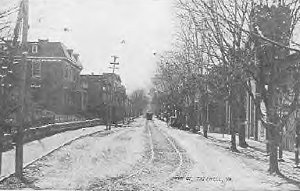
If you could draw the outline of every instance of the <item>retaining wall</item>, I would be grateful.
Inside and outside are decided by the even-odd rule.
[[[79,121],[62,123],[52,124],[47,125],[39,127],[35,127],[27,129],[24,132],[24,141],[25,143],[40,139],[59,133],[66,132],[64,131],[76,130],[82,128],[91,127],[104,124],[102,120],[100,119],[92,119],[94,120]],[[5,134],[3,140],[3,150],[6,151],[12,149],[14,145],[14,142],[15,134]]]

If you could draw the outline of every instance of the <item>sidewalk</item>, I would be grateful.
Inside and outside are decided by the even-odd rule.
[[[106,126],[95,126],[97,127],[92,127],[84,128],[72,131],[69,131],[57,134],[40,140],[27,143],[24,146],[24,167],[39,158],[45,155],[59,147],[71,141],[72,140],[80,137],[86,135],[99,131],[104,130]],[[0,180],[2,180],[6,177],[14,173],[15,169],[15,149],[13,149],[3,153],[2,160],[2,170],[0,178]]]
[[[264,143],[249,139],[246,139],[246,141],[249,146],[248,148],[243,148],[238,146],[239,141],[237,135],[236,139],[237,143],[237,147],[240,152],[241,153],[237,153],[237,155],[245,156],[246,157],[261,161],[266,167],[266,171],[267,170],[269,162],[269,156],[267,155],[266,148],[266,144]],[[287,151],[283,151],[283,158],[284,162],[279,162],[279,168],[282,173],[282,174],[286,176],[286,178],[299,184],[300,182],[300,169],[296,168],[294,168],[295,164],[295,156],[294,152]],[[231,138],[230,135],[226,134],[223,136],[222,134],[214,133],[208,133],[208,139],[212,141],[213,143],[214,144],[223,148],[228,149],[230,148],[230,142]]]

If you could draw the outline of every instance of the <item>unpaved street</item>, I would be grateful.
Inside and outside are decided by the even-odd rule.
[[[147,121],[143,118],[139,118],[128,127],[115,128],[111,131],[101,131],[95,134],[77,140],[68,145],[60,148],[26,167],[25,172],[26,183],[23,187],[35,189],[54,189],[65,190],[65,189],[102,190],[187,190],[298,190],[298,187],[278,177],[267,175],[266,170],[261,168],[259,162],[253,159],[248,159],[237,156],[223,149],[218,147],[211,142],[199,135],[167,127],[165,123],[157,120],[151,121]],[[2,183],[2,188],[8,185],[8,180]],[[18,188],[11,185],[7,188]]]

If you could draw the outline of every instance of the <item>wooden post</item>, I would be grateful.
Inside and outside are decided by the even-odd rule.
[[[296,126],[295,128],[296,132],[295,143],[295,166],[296,168],[300,168],[299,165],[299,155],[300,139],[300,123],[298,118],[298,114],[297,116]]]
[[[26,85],[27,63],[27,52],[26,54],[27,48],[28,24],[28,0],[23,0],[21,3],[20,10],[22,13],[22,28],[22,56],[21,63],[22,67],[21,74],[20,97],[20,108],[18,112],[17,118],[19,127],[16,136],[16,147],[15,166],[15,171],[16,177],[21,178],[23,177],[23,147],[24,127],[26,107]]]
[[[114,84],[114,78],[115,70],[119,68],[116,67],[116,65],[120,65],[118,64],[120,63],[116,62],[118,58],[117,56],[113,56],[111,57],[115,60],[111,63],[110,64],[114,66],[110,67],[113,71],[112,70],[113,77],[112,75],[112,80],[111,95],[111,104],[109,114],[110,112],[109,116],[110,114],[110,118],[109,131],[111,128],[111,126],[113,122],[113,116],[114,118],[113,114],[114,100],[115,87]]]
[[[5,124],[3,123],[3,124],[1,123],[4,122],[4,118],[2,122],[2,118],[1,120],[0,118],[0,126],[1,124],[0,131],[0,174],[1,176],[2,168],[2,162],[3,142],[4,133],[3,128],[5,127],[1,126]],[[4,83],[3,85],[4,81],[2,76],[0,83],[1,89],[1,95],[2,105],[1,103],[2,107],[3,107],[5,103],[3,102],[5,102],[4,97],[5,97],[4,90]]]

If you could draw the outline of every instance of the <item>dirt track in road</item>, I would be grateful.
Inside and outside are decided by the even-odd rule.
[[[172,138],[171,138],[165,133],[160,130],[153,122],[149,121],[145,126],[144,134],[148,134],[148,141],[145,148],[145,152],[143,156],[143,160],[136,164],[133,168],[117,177],[111,177],[105,180],[100,180],[93,182],[89,188],[93,190],[171,190],[173,185],[175,185],[177,181],[176,177],[184,177],[191,166],[192,162],[187,156],[184,150],[177,145]]]

